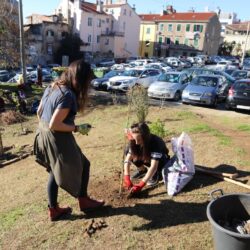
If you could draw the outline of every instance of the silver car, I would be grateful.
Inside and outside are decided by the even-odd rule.
[[[135,69],[126,70],[124,71],[122,76],[116,76],[109,79],[108,86],[108,90],[113,91],[120,91],[125,92],[136,84],[139,84],[146,88],[148,88],[152,82],[153,82],[159,77],[161,73],[159,70],[153,69],[139,69],[133,68]]]
[[[155,98],[174,99],[172,100],[178,101],[181,99],[181,95],[183,90],[187,85],[189,81],[189,79],[186,73],[180,72],[168,72],[163,74],[156,80],[158,81],[153,82],[148,89],[148,96],[151,97]]]

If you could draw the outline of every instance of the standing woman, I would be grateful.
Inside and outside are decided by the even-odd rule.
[[[169,152],[164,141],[159,137],[151,133],[147,124],[142,122],[143,123],[136,123],[131,126],[128,132],[129,143],[127,152],[124,163],[124,186],[129,189],[131,193],[136,193],[140,192],[145,185],[152,186],[156,185],[161,177],[161,173],[163,168],[167,163],[169,159],[168,152]],[[139,184],[133,185],[130,176],[130,167],[132,163],[137,167],[137,171],[133,178],[134,179],[138,179],[141,177],[143,177]]]
[[[93,210],[104,205],[104,201],[100,201],[89,198],[87,191],[89,176],[90,161],[84,155],[76,142],[72,132],[78,132],[82,134],[87,134],[90,128],[87,124],[76,126],[74,121],[77,111],[83,111],[87,99],[88,91],[93,74],[90,65],[82,60],[78,60],[71,63],[67,70],[63,73],[61,77],[45,90],[37,112],[39,121],[39,125],[35,139],[34,146],[34,152],[37,162],[46,168],[49,173],[49,177],[47,189],[48,197],[49,216],[52,221],[59,219],[62,215],[71,213],[72,209],[68,207],[63,208],[59,206],[57,202],[58,192],[58,185],[79,200],[80,210],[86,212]]]

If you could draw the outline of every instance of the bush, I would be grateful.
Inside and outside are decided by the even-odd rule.
[[[61,74],[68,68],[66,67],[53,67],[52,70],[52,75],[53,79],[55,79],[61,76]]]
[[[166,130],[163,122],[158,119],[157,121],[150,124],[149,125],[150,131],[151,133],[156,135],[162,138],[163,138],[168,134]]]
[[[128,102],[132,112],[134,112],[136,115],[139,123],[140,122],[145,122],[146,118],[148,114],[148,108],[149,108],[147,91],[143,86],[139,85],[135,85],[129,90],[127,94],[128,98]]]

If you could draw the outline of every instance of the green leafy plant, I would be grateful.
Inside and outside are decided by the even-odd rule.
[[[135,113],[138,120],[138,122],[145,122],[146,118],[148,114],[148,110],[149,108],[147,91],[143,86],[139,85],[135,85],[130,89],[129,90],[127,94],[128,99],[128,103],[131,109],[131,111]]]
[[[168,135],[168,133],[163,122],[158,119],[156,122],[151,122],[153,123],[149,124],[150,131],[151,133],[163,138]]]

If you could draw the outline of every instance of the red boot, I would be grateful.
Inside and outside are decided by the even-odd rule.
[[[78,198],[79,202],[79,206],[81,211],[85,212],[89,212],[93,211],[98,208],[104,205],[105,202],[102,200],[96,200],[92,199],[87,196],[88,197],[80,197]]]
[[[67,214],[71,214],[72,213],[72,209],[69,207],[65,207],[61,208],[58,205],[55,207],[50,208],[49,206],[49,217],[51,221],[55,221],[59,219],[62,216]]]

